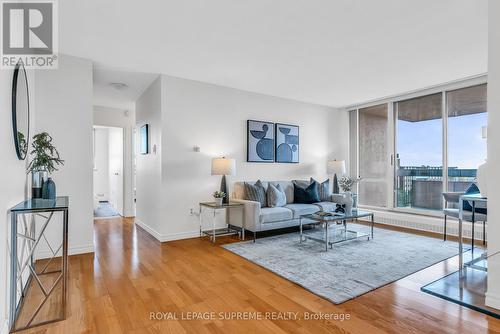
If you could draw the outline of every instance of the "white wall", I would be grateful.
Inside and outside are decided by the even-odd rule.
[[[0,101],[0,147],[1,165],[0,182],[1,186],[0,197],[0,215],[2,223],[0,242],[0,332],[7,333],[9,286],[10,260],[9,256],[10,238],[10,215],[6,214],[9,208],[31,196],[30,183],[26,174],[26,161],[18,160],[15,149],[14,144],[12,128],[11,107],[12,80],[13,70],[8,70],[2,69],[0,72],[0,94],[3,98]],[[30,131],[33,131],[35,103],[34,96],[35,91],[34,74],[32,71],[27,71],[30,96],[31,124],[32,124]]]
[[[331,108],[303,103],[214,85],[166,76],[162,76],[162,85],[163,97],[162,113],[161,153],[141,158],[161,160],[161,178],[162,186],[160,199],[152,197],[151,204],[160,205],[159,219],[155,222],[143,218],[138,197],[137,214],[142,223],[155,230],[153,234],[161,240],[168,240],[196,236],[199,230],[197,218],[189,215],[191,207],[197,209],[199,202],[211,200],[211,193],[220,186],[220,177],[210,176],[210,164],[213,157],[225,156],[237,159],[237,175],[229,179],[230,184],[237,180],[286,180],[307,178],[314,176],[322,180],[326,178],[326,163],[328,158],[347,159],[347,113],[338,112]],[[252,119],[300,125],[300,164],[246,163],[246,123],[247,119]],[[201,153],[192,152],[194,145],[201,146]],[[153,122],[152,134],[155,138],[157,124]],[[139,103],[136,107],[139,126]],[[141,164],[137,173],[141,173],[144,168]],[[138,189],[141,182],[138,177]]]
[[[92,102],[92,61],[69,56],[61,55],[59,59],[59,70],[43,70],[37,71],[35,79],[37,112],[36,119],[36,132],[46,131],[53,136],[55,145],[66,163],[53,176],[56,186],[58,195],[66,195],[70,197],[69,223],[69,253],[73,254],[89,252],[93,252],[93,197],[92,181],[93,177],[92,128],[93,121]],[[54,227],[61,227],[55,221]]]
[[[135,110],[125,110],[100,106],[94,106],[94,125],[123,128],[124,133],[123,148],[124,161],[123,168],[123,185],[124,189],[123,196],[123,215],[127,217],[135,216],[134,194],[135,182],[133,162],[134,156],[134,139],[135,117]]]
[[[162,86],[161,77],[158,77],[146,90],[136,102],[136,122],[137,126],[136,145],[140,144],[138,138],[139,128],[145,124],[149,124],[149,132],[151,153],[146,155],[137,154],[136,189],[136,222],[154,236],[159,239],[161,236],[159,232],[162,218],[160,209],[164,204],[164,200],[162,196],[161,177],[161,164],[162,158],[161,154],[162,122]],[[156,153],[151,152],[154,144],[159,148]]]
[[[500,156],[498,152],[500,151],[500,96],[498,93],[500,90],[500,2],[496,0],[489,0],[489,48],[488,81],[488,176],[489,180],[488,191],[488,228],[487,232],[488,240],[488,250],[489,256],[500,251],[500,209],[497,205],[500,201],[500,174],[496,171],[500,170]],[[486,304],[495,308],[500,309],[500,253],[490,258],[488,265],[488,288]]]
[[[109,201],[110,190],[109,189],[109,133],[108,128],[97,127],[93,130],[95,131],[94,156],[95,161],[93,175],[93,192],[99,201]]]

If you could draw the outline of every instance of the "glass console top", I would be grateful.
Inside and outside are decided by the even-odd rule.
[[[68,209],[69,205],[69,197],[67,196],[56,197],[56,200],[42,199],[30,199],[22,202],[11,208],[10,211],[14,212],[18,212],[38,210],[41,211],[46,210],[50,211],[51,210],[57,210]]]

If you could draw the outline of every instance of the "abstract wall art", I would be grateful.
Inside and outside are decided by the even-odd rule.
[[[276,126],[276,152],[275,154],[276,158],[276,162],[283,163],[299,163],[299,126],[277,123]]]
[[[274,123],[251,120],[247,120],[247,162],[257,162],[272,163],[275,159],[275,152],[274,148],[275,144],[275,130]]]

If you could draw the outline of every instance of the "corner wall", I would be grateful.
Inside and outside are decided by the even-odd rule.
[[[162,158],[161,154],[162,122],[162,84],[161,77],[158,77],[146,90],[136,102],[136,145],[140,145],[140,127],[146,124],[149,124],[150,154],[141,154],[137,149],[136,182],[136,223],[158,239],[161,239],[160,231],[161,213],[161,208],[164,204],[165,200],[162,196],[161,180],[161,164]],[[152,151],[155,144],[158,149],[156,153]]]
[[[487,232],[488,240],[488,253],[490,256],[495,253],[500,251],[500,209],[497,205],[500,201],[500,174],[496,171],[500,170],[500,88],[500,2],[496,0],[489,0],[489,34],[488,89],[488,196],[488,228]],[[487,293],[486,304],[500,310],[500,253],[488,259],[488,289]]]
[[[70,195],[69,226],[69,254],[93,252],[93,192],[92,188],[93,180],[92,125],[93,114],[92,103],[93,92],[92,71],[92,62],[88,60],[65,55],[61,55],[59,59],[59,70],[38,70],[35,77],[36,91],[36,104],[37,108],[35,133],[46,131],[53,137],[55,146],[66,163],[53,176],[56,186],[58,195]],[[50,236],[57,238],[54,231],[50,230]],[[58,225],[57,221],[52,223],[54,227]]]

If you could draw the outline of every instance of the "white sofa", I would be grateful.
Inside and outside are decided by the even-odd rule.
[[[294,186],[292,181],[261,181],[266,189],[269,183],[276,185],[280,183],[286,194],[287,204],[282,207],[261,207],[259,202],[245,200],[244,182],[235,182],[233,186],[233,192],[230,200],[234,202],[239,202],[244,204],[243,214],[234,210],[229,210],[229,220],[232,225],[241,227],[254,233],[254,240],[257,232],[295,226],[300,225],[300,215],[309,214],[319,211],[335,211],[337,203],[342,203],[342,195],[335,194],[331,196],[331,200],[326,202],[320,202],[312,204],[298,204],[294,203]],[[256,182],[248,182],[253,184]]]

